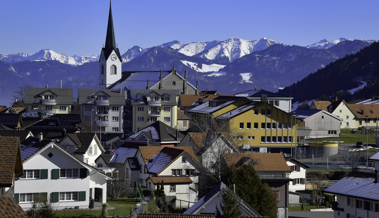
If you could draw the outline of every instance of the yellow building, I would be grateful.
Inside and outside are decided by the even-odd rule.
[[[379,126],[379,104],[350,104],[348,105],[354,113],[355,115],[355,124],[356,128],[363,127],[374,128],[378,128]]]
[[[296,119],[288,113],[281,110],[268,103],[258,102],[252,101],[246,98],[230,97],[226,97],[218,99],[218,103],[213,100],[191,110],[192,116],[201,127],[203,130],[208,124],[208,129],[212,130],[212,125],[218,127],[213,129],[215,131],[221,131],[216,128],[225,129],[233,137],[235,144],[241,146],[245,149],[249,149],[253,151],[266,152],[279,152],[290,153],[292,148],[296,148],[297,142],[296,138],[297,130]],[[203,122],[199,119],[203,117]],[[204,119],[206,116],[209,119]],[[214,118],[215,122],[212,121]]]

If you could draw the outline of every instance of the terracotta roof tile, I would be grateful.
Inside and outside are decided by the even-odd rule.
[[[207,135],[207,133],[197,132],[190,132],[188,133],[194,142],[197,146],[197,147],[202,148],[204,147],[204,141]]]
[[[228,153],[224,155],[224,158],[229,167],[230,166],[235,165],[240,162],[243,157],[247,160],[252,160],[258,164],[254,164],[254,169],[259,172],[260,171],[291,171],[287,164],[282,154],[278,153]]]
[[[18,150],[20,145],[19,138],[15,137],[0,137],[0,186],[5,187],[3,186],[9,187],[11,186],[13,182],[13,178],[16,168],[17,158],[21,158],[22,157],[18,157]]]
[[[191,118],[183,113],[185,112],[181,110],[179,111],[178,111],[177,115],[177,119],[180,120],[190,120]]]
[[[11,217],[18,218],[27,218],[26,214],[22,209],[16,202],[15,199],[9,196],[0,196],[0,217],[7,218],[13,218]]]
[[[160,177],[150,176],[148,177],[152,180],[153,184],[157,184],[158,182],[162,182],[162,179],[164,184],[177,183],[192,183],[192,182],[191,178],[187,176],[183,176],[179,177],[180,176],[164,177]]]
[[[329,101],[313,101],[313,103],[315,107],[315,109],[328,111],[327,107],[332,103]]]
[[[369,118],[367,119],[379,118],[379,104],[348,104],[348,106],[351,109],[358,119],[362,119]]]

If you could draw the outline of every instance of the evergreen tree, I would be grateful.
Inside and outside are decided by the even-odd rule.
[[[229,168],[223,180],[226,185],[231,186],[235,183],[236,190],[236,194],[241,198],[261,215],[273,218],[277,218],[277,208],[276,197],[269,187],[266,183],[262,183],[260,179],[252,165],[248,165],[238,168],[233,166]]]
[[[222,198],[222,203],[220,203],[221,211],[219,209],[217,205],[216,206],[216,217],[219,218],[238,218],[241,216],[241,212],[239,203],[237,199],[231,190],[229,189],[228,191],[223,193]]]

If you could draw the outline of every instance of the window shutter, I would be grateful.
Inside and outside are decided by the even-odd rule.
[[[300,172],[300,165],[298,165],[297,168],[297,172]]]
[[[79,201],[86,201],[86,192],[85,191],[81,191],[80,193],[79,191]]]
[[[356,208],[359,208],[359,202],[360,201],[356,200]]]
[[[80,178],[86,178],[87,176],[88,170],[85,168],[80,168]]]
[[[46,169],[41,169],[41,179],[47,179],[48,177],[48,170]]]
[[[303,177],[301,180],[301,184],[305,184],[305,179]]]
[[[296,185],[296,179],[293,179],[293,185]]]
[[[19,203],[19,194],[14,194],[14,197],[17,203]]]
[[[40,193],[40,198],[41,196],[40,202],[42,202],[46,200],[47,202],[47,194],[45,191],[44,193]]]
[[[291,171],[294,171],[294,166],[290,166]]]
[[[52,203],[60,201],[59,200],[59,193],[57,192],[52,192],[51,195],[51,201]]]
[[[59,169],[52,169],[52,177],[50,178],[55,179],[59,179]]]

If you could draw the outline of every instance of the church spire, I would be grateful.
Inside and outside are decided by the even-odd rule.
[[[110,1],[109,15],[108,19],[108,23],[106,37],[105,48],[108,49],[116,49],[115,35],[114,32],[113,20],[112,13],[111,3]]]

